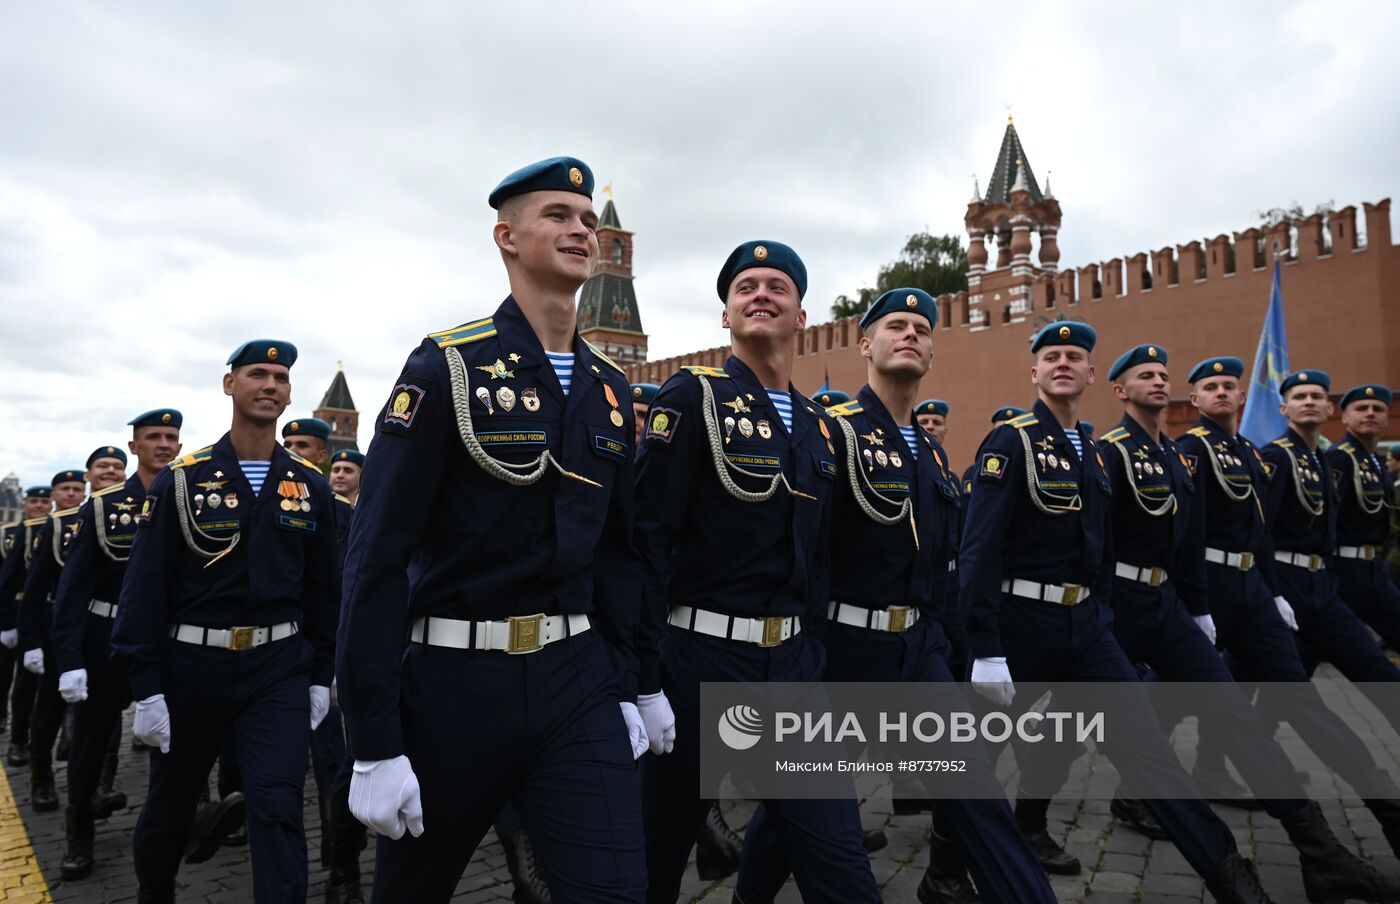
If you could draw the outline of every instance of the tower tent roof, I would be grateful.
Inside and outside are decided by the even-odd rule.
[[[352,399],[343,370],[338,370],[317,408],[324,409],[333,409],[349,411],[357,411]]]
[[[997,158],[984,200],[988,204],[1010,204],[1009,196],[1018,178],[1018,165],[1026,185],[1030,192],[1032,205],[1044,199],[1014,125],[1008,121]]]

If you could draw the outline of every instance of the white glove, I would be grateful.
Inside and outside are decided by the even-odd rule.
[[[23,665],[25,669],[36,675],[44,675],[44,656],[42,648],[35,648],[24,652],[23,657]]]
[[[1293,609],[1286,599],[1282,596],[1276,596],[1274,599],[1275,604],[1282,619],[1287,626],[1295,632],[1299,630],[1299,626]]]
[[[87,673],[85,669],[80,668],[60,673],[58,684],[58,690],[60,695],[65,702],[72,703],[83,701],[88,698],[87,681]]]
[[[1211,614],[1207,614],[1198,616],[1191,616],[1196,625],[1214,646],[1217,640],[1217,630]]]
[[[975,691],[988,700],[1001,706],[1009,706],[1014,699],[1015,690],[1005,656],[974,659],[971,680]]]
[[[419,783],[406,756],[400,755],[391,759],[370,761],[355,760],[349,794],[349,809],[358,820],[381,835],[397,840],[403,836],[406,829],[415,837],[421,836],[424,830],[422,802]]]
[[[645,726],[651,752],[657,755],[673,751],[676,735],[675,717],[668,699],[662,691],[652,694],[645,694],[638,697],[637,705]]]
[[[162,753],[169,753],[171,741],[171,728],[169,711],[163,694],[158,694],[137,702],[133,726],[133,735],[149,747],[158,747]]]
[[[330,687],[313,685],[309,689],[310,713],[310,726],[312,731],[316,730],[328,713],[330,704]]]
[[[649,744],[648,732],[642,717],[636,705],[629,702],[620,702],[620,706],[626,726],[634,760],[638,758],[647,751]]]
[[[0,643],[9,649],[14,649],[18,641],[18,634],[17,629],[7,629],[0,632]]]

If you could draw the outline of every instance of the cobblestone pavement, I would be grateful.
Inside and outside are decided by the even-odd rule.
[[[1094,904],[1184,904],[1208,900],[1202,884],[1170,842],[1154,842],[1114,824],[1107,807],[1118,776],[1107,760],[1091,752],[1076,763],[1070,781],[1050,810],[1051,832],[1086,865],[1081,876],[1054,878],[1052,886],[1061,901]],[[146,788],[146,755],[131,753],[124,742],[118,782],[133,806],[97,826],[97,866],[92,876],[79,883],[63,883],[58,874],[64,847],[63,811],[36,813],[30,808],[28,770],[5,767],[6,782],[0,782],[0,900],[23,902],[132,902],[137,894],[129,840]],[[884,828],[890,845],[872,856],[873,871],[889,904],[911,904],[927,861],[927,816],[894,816],[887,794],[865,800],[861,809],[866,828]],[[1390,874],[1400,876],[1400,865],[1392,856],[1373,817],[1355,798],[1343,797],[1309,751],[1286,726],[1279,735],[1294,762],[1311,773],[1312,789],[1342,842]],[[1281,828],[1265,814],[1218,808],[1245,853],[1255,858],[1267,889],[1280,904],[1304,902],[1296,856]],[[181,867],[178,901],[239,904],[253,900],[248,849],[244,846],[222,848],[208,863]],[[511,889],[500,844],[490,833],[460,881],[454,901],[477,903],[509,901]],[[327,873],[318,866],[320,831],[314,784],[308,771],[305,821],[311,853],[310,902],[320,902]],[[1400,741],[1373,710],[1352,710],[1345,714],[1363,735],[1384,739],[1393,773],[1400,774]],[[702,883],[691,869],[683,886],[682,901],[729,904],[732,882]],[[1194,760],[1195,724],[1187,721],[1173,736],[1186,764]],[[743,801],[725,803],[729,824],[742,827],[752,809]],[[1325,665],[1318,678],[1325,694],[1341,679]],[[1014,788],[1014,759],[1007,753],[999,764],[1004,778]],[[782,904],[801,901],[792,883],[777,899]],[[372,874],[373,843],[362,858],[365,876]],[[66,801],[66,773],[58,764],[59,797]]]

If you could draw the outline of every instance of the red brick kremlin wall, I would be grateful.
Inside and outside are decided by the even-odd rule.
[[[1351,207],[1273,228],[1266,234],[1253,229],[1058,272],[1038,268],[1030,278],[1013,276],[1008,268],[986,272],[972,300],[966,292],[939,298],[941,327],[935,334],[933,369],[923,382],[921,397],[941,397],[952,405],[947,444],[952,460],[960,466],[970,461],[989,424],[990,413],[1001,404],[1031,405],[1029,338],[1041,324],[1060,315],[1089,322],[1098,332],[1098,382],[1089,389],[1081,415],[1101,433],[1120,420],[1121,408],[1108,387],[1106,371],[1116,357],[1134,344],[1153,341],[1168,349],[1174,381],[1169,416],[1173,436],[1195,421],[1184,377],[1196,360],[1233,353],[1251,367],[1270,295],[1274,249],[1281,251],[1283,300],[1292,367],[1326,369],[1333,378],[1334,398],[1356,383],[1375,382],[1400,390],[1400,248],[1392,243],[1388,199],[1364,205],[1364,243],[1358,240],[1358,211]],[[829,374],[832,387],[854,393],[866,380],[856,317],[807,327],[799,336],[793,383],[810,395]],[[631,381],[662,383],[683,364],[721,366],[729,349],[717,348],[627,367]],[[1388,439],[1400,439],[1400,402],[1392,407]],[[1336,421],[1326,431],[1334,440],[1342,433]],[[1330,238],[1330,249],[1323,246],[1323,229]]]

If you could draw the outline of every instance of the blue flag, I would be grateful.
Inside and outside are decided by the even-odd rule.
[[[1257,445],[1263,445],[1286,433],[1288,424],[1280,409],[1282,401],[1280,386],[1284,377],[1289,371],[1289,358],[1280,281],[1280,264],[1276,259],[1270,301],[1247,387],[1248,394],[1239,432]]]

